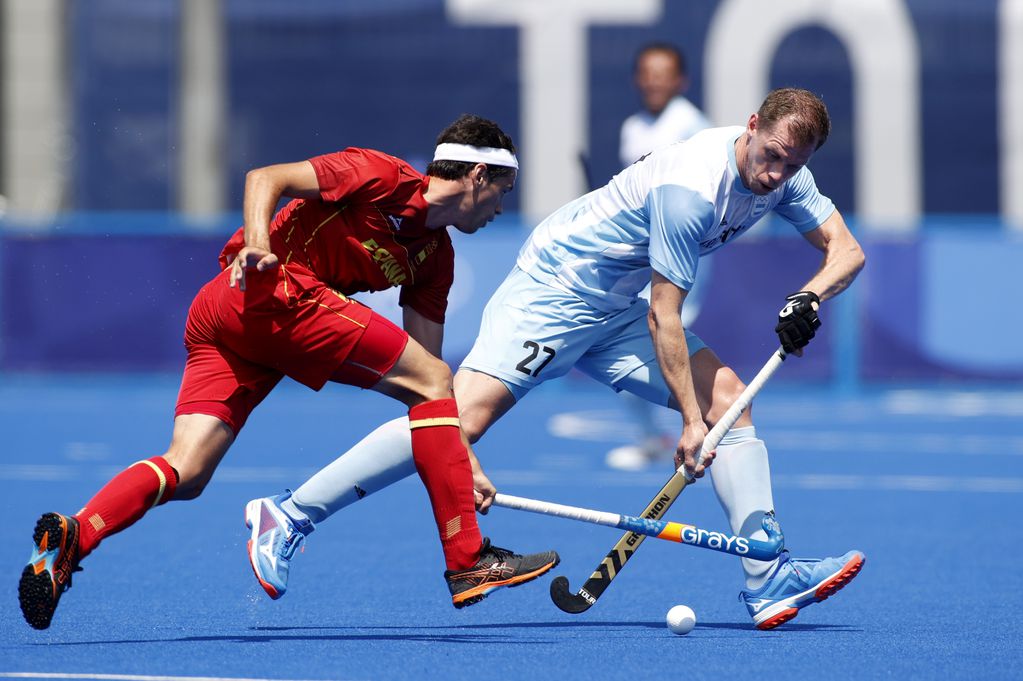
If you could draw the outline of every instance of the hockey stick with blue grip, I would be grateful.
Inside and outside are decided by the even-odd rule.
[[[567,577],[559,576],[551,581],[550,594],[553,602],[563,611],[573,614],[584,612],[596,602],[645,539],[646,535],[629,531],[618,540],[577,593],[571,592]],[[779,348],[749,383],[746,388],[705,437],[697,465],[707,452],[713,451],[746,409],[763,386],[787,357],[784,350]],[[693,479],[688,476],[684,468],[680,466],[642,513],[640,517],[651,520],[659,520]]]
[[[498,493],[495,497],[494,504],[502,507],[565,518],[627,530],[632,533],[643,535],[708,549],[742,557],[765,561],[774,560],[784,548],[784,539],[779,526],[773,515],[766,515],[763,520],[763,527],[768,536],[768,540],[757,540],[702,529],[689,524],[617,514]]]

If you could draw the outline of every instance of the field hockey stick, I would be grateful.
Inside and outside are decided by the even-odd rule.
[[[572,594],[567,577],[558,576],[551,582],[550,595],[556,606],[567,613],[576,614],[583,612],[593,605],[625,565],[647,536],[633,531],[628,531],[619,540],[601,562],[577,593]],[[739,418],[766,382],[787,357],[780,347],[772,356],[727,411],[709,432],[705,439],[697,463],[697,467],[706,453],[715,449],[725,434]],[[692,480],[686,473],[684,466],[680,466],[645,509],[640,517],[651,520],[659,520]]]
[[[493,503],[498,506],[624,529],[634,533],[758,560],[774,560],[781,552],[784,546],[784,539],[779,525],[772,515],[766,515],[763,520],[763,527],[768,536],[767,540],[757,540],[702,529],[688,524],[616,514],[498,493]]]

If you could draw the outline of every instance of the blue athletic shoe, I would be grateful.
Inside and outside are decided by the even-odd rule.
[[[765,630],[772,629],[794,618],[802,608],[826,599],[849,583],[860,571],[866,558],[861,552],[853,550],[837,558],[811,559],[791,559],[787,551],[783,552],[773,572],[762,587],[753,591],[742,590],[739,598],[744,602],[757,629]]]
[[[292,496],[291,489],[280,495],[252,500],[245,506],[245,524],[253,531],[247,545],[250,563],[257,579],[271,599],[278,599],[286,592],[291,559],[308,534],[314,530],[313,522],[307,519],[295,520],[282,510],[280,504]]]

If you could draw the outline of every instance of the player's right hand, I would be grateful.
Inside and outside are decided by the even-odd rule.
[[[253,246],[246,246],[240,250],[238,254],[230,265],[229,286],[233,288],[237,284],[240,290],[245,291],[245,270],[254,267],[257,271],[262,272],[277,267],[279,263],[277,256],[267,249]]]
[[[477,511],[482,514],[487,514],[497,494],[497,490],[483,470],[475,454],[472,450],[470,445],[467,451],[472,473],[474,492],[474,502]]]
[[[775,329],[785,353],[802,356],[802,350],[815,335],[816,330],[820,328],[821,324],[818,314],[820,300],[816,293],[809,291],[802,291],[786,296],[786,304],[779,313],[778,323]]]

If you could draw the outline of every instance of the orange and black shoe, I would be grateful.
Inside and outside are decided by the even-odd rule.
[[[23,570],[19,584],[19,601],[25,620],[33,627],[40,630],[48,628],[63,592],[71,587],[71,574],[78,570],[79,536],[79,523],[75,518],[55,513],[46,513],[40,517],[36,524],[33,539],[34,545],[30,560]]]
[[[489,539],[484,538],[479,560],[472,568],[456,571],[445,571],[445,578],[452,596],[452,601],[455,608],[460,608],[477,603],[483,599],[491,592],[501,587],[512,587],[532,580],[553,569],[560,561],[558,553],[550,551],[534,554],[521,555],[491,545]]]

